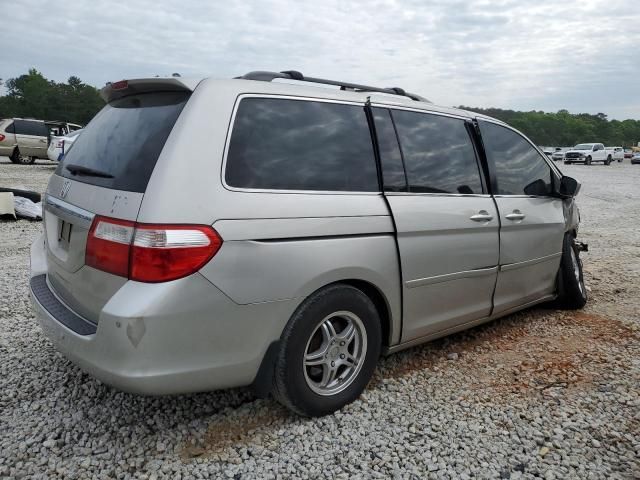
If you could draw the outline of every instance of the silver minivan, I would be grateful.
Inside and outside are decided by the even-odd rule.
[[[254,72],[232,80],[161,78],[122,81],[109,84],[101,91],[108,105],[93,119],[58,166],[44,197],[44,232],[32,245],[30,286],[35,313],[45,333],[62,353],[95,377],[122,390],[147,394],[171,394],[252,385],[260,395],[271,394],[294,411],[309,416],[328,414],[356,399],[371,379],[378,357],[477,325],[539,303],[553,301],[567,308],[581,308],[587,300],[579,254],[587,246],[577,241],[579,215],[574,200],[580,183],[565,175],[525,136],[502,122],[470,112],[438,106],[399,88],[378,88],[287,73]]]

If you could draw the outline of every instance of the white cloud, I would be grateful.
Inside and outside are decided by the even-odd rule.
[[[639,118],[637,86],[640,75],[640,11],[633,0],[591,0],[576,2],[557,0],[400,1],[394,0],[351,2],[328,0],[322,2],[290,1],[203,2],[192,0],[161,2],[148,0],[72,2],[47,2],[43,0],[24,0],[11,4],[12,21],[4,24],[0,34],[4,46],[1,76],[5,78],[21,74],[35,66],[47,76],[62,81],[72,74],[98,86],[115,79],[178,72],[184,75],[228,77],[259,69],[297,69],[310,75],[385,86],[400,86],[447,105],[493,106],[516,109],[557,110],[563,107],[575,112],[604,112],[615,118]]]

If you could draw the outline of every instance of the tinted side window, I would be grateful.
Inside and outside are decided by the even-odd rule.
[[[465,124],[464,120],[430,114],[402,111],[393,111],[393,116],[400,141],[409,184],[409,190],[413,192],[438,193],[473,194],[483,193],[480,175],[473,145]]]
[[[7,133],[15,133],[15,131],[14,122],[10,122],[5,128],[4,131]]]
[[[226,183],[232,187],[285,190],[348,191],[378,191],[378,181],[372,142],[364,107],[331,103],[269,98],[246,98],[241,100],[237,111],[230,142],[225,175]]]
[[[17,134],[30,135],[41,136],[48,137],[48,130],[45,124],[41,122],[37,122],[25,120],[17,120],[14,122],[15,126],[15,133]]]
[[[498,125],[481,121],[480,128],[488,160],[495,173],[497,182],[497,194],[504,195],[532,195],[543,196],[551,193],[551,169],[544,159],[528,141],[512,130]]]
[[[387,109],[379,108],[374,108],[373,113],[382,169],[383,183],[383,187],[385,191],[407,191],[407,183],[401,154],[395,130],[390,113]]]

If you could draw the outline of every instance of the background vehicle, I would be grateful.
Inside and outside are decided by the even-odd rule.
[[[633,150],[629,148],[625,148],[624,151],[624,159],[629,158],[629,159],[633,157]]]
[[[546,148],[548,149],[544,149],[543,152],[547,157],[551,158],[554,152],[554,150],[550,149]]]
[[[631,164],[640,164],[640,152],[637,152],[636,154],[635,152],[631,158]]]
[[[624,158],[624,152],[623,147],[605,147],[606,151],[611,151],[612,159],[613,161],[622,162]]]
[[[533,143],[504,123],[483,115],[435,105],[407,92],[306,77],[298,72],[253,72],[234,80],[146,79],[116,82],[102,89],[107,104],[81,133],[52,176],[44,200],[44,231],[31,248],[31,292],[38,321],[57,348],[91,374],[125,390],[154,394],[198,391],[253,384],[258,391],[274,394],[284,405],[307,416],[332,412],[357,398],[368,383],[381,353],[391,353],[555,298],[567,308],[581,308],[587,300],[576,238],[579,218],[574,198],[580,184],[563,174]],[[339,90],[306,85],[298,81],[343,87]]]
[[[49,130],[44,121],[39,120],[14,118],[0,121],[0,155],[9,156],[13,163],[32,164],[38,158],[46,159],[49,139]]]
[[[593,162],[601,162],[608,166],[611,162],[613,157],[613,152],[605,149],[604,145],[600,143],[585,143],[577,145],[565,153],[565,157],[564,164],[579,163],[583,163],[590,166]]]
[[[52,121],[46,121],[47,127],[49,128],[51,137],[62,137],[74,132],[83,128],[81,125],[68,122]]]
[[[52,136],[50,142],[49,147],[47,152],[48,158],[52,161],[59,161],[67,150],[68,150],[76,139],[78,135],[82,132],[82,128],[71,132],[64,136]]]
[[[565,151],[569,149],[568,148],[557,147],[554,151],[551,156],[552,160],[556,161],[560,161],[564,159]]]

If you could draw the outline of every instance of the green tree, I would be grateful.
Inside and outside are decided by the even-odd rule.
[[[7,94],[0,97],[0,118],[13,117],[19,117],[34,118],[46,120],[59,120],[85,124],[104,106],[104,102],[101,98],[97,89],[82,82],[80,78],[73,76],[69,77],[67,83],[58,83],[48,80],[37,69],[31,68],[28,73],[6,81]]]

